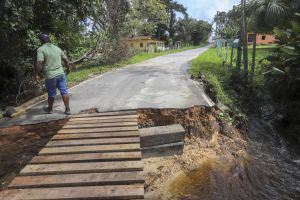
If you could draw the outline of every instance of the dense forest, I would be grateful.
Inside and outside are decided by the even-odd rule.
[[[185,7],[173,0],[151,0],[147,1],[139,0],[76,0],[72,1],[64,0],[2,0],[0,7],[0,100],[2,108],[9,105],[17,105],[41,93],[41,88],[35,84],[33,73],[36,51],[40,44],[37,36],[41,33],[46,33],[50,35],[52,42],[61,47],[66,53],[74,65],[79,65],[90,60],[92,60],[100,65],[118,62],[129,58],[133,52],[124,40],[129,37],[145,35],[152,36],[157,39],[165,41],[166,45],[172,46],[176,40],[188,44],[197,45],[207,40],[213,26],[207,22],[191,18],[187,15]]]

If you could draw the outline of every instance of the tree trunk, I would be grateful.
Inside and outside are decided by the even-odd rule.
[[[257,19],[255,16],[254,22],[254,26],[253,41],[253,46],[252,59],[251,72],[250,79],[252,82],[254,78],[256,59],[256,48],[257,42],[256,44],[257,34]]]
[[[244,71],[244,75],[246,79],[248,76],[248,51],[247,34],[247,24],[245,11],[246,7],[246,0],[242,0],[242,17],[243,23],[242,21],[243,27],[243,32],[242,30],[243,38],[243,57]]]
[[[173,31],[174,28],[175,14],[173,10],[171,10],[170,14],[171,12],[169,27],[169,33],[170,35],[169,36],[172,40],[172,46],[174,43],[174,29]]]

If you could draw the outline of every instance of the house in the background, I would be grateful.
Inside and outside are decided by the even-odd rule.
[[[259,45],[268,44],[272,44],[276,42],[276,39],[274,35],[268,34],[257,34],[256,43]],[[248,33],[248,43],[250,43],[250,44],[254,42],[254,34],[252,33]]]
[[[150,36],[135,36],[137,37],[128,38],[127,41],[130,46],[134,49],[141,51],[150,52],[155,52],[164,51],[165,49],[165,42],[154,39]]]

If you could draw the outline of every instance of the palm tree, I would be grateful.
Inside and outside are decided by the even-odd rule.
[[[253,43],[252,62],[250,79],[253,80],[254,76],[254,72],[256,59],[256,45],[257,31],[259,27],[265,27],[267,26],[272,27],[280,22],[281,20],[285,15],[288,8],[285,4],[284,0],[251,0],[249,3],[250,12],[252,13],[254,18],[253,37]]]

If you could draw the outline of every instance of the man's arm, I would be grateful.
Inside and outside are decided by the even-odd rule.
[[[35,78],[38,83],[42,82],[41,81],[40,75],[41,69],[43,65],[43,61],[37,61],[35,69]]]
[[[63,60],[65,65],[67,69],[66,73],[69,74],[71,71],[71,65],[67,57],[63,57]]]

